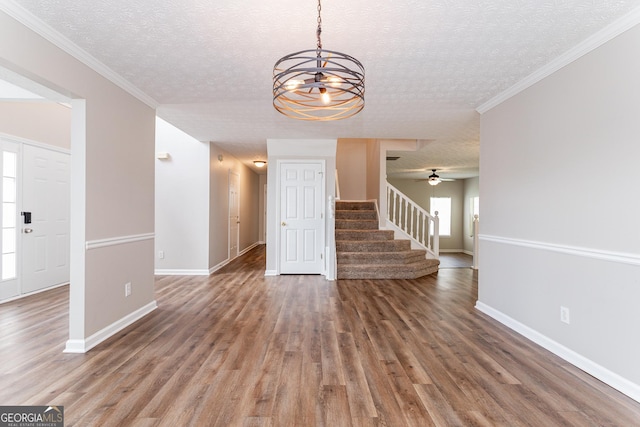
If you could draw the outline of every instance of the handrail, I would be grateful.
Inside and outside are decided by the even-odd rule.
[[[437,210],[434,217],[387,181],[387,221],[392,224],[395,228],[409,238],[416,244],[426,250],[432,257],[439,258],[439,222]]]

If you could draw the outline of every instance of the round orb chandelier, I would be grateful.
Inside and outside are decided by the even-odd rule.
[[[359,113],[364,107],[364,67],[358,60],[347,54],[323,49],[321,38],[321,4],[319,0],[318,5],[317,32],[317,49],[306,50],[286,55],[276,62],[273,72],[273,104],[276,110],[288,117],[301,120],[316,121],[327,121],[345,119]]]

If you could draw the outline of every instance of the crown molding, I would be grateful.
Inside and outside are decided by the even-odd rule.
[[[152,98],[116,72],[91,55],[57,31],[37,17],[12,0],[2,0],[0,3],[0,10],[1,10],[45,39],[118,86],[150,107],[155,109],[159,106],[159,102]]]
[[[592,51],[626,31],[640,23],[640,6],[586,39],[573,48],[558,57],[509,88],[475,109],[478,113],[483,114],[505,101],[521,92]]]

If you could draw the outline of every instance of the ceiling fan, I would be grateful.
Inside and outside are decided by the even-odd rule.
[[[428,181],[429,184],[433,186],[437,185],[441,182],[446,181],[455,181],[455,179],[440,178],[440,176],[436,174],[436,169],[431,169],[432,173],[428,178],[424,179],[419,179],[415,181]]]

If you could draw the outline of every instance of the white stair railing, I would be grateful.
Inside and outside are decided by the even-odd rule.
[[[408,238],[416,245],[426,250],[428,257],[439,258],[439,223],[438,212],[433,216],[418,205],[391,184],[387,183],[387,224],[403,235]]]

